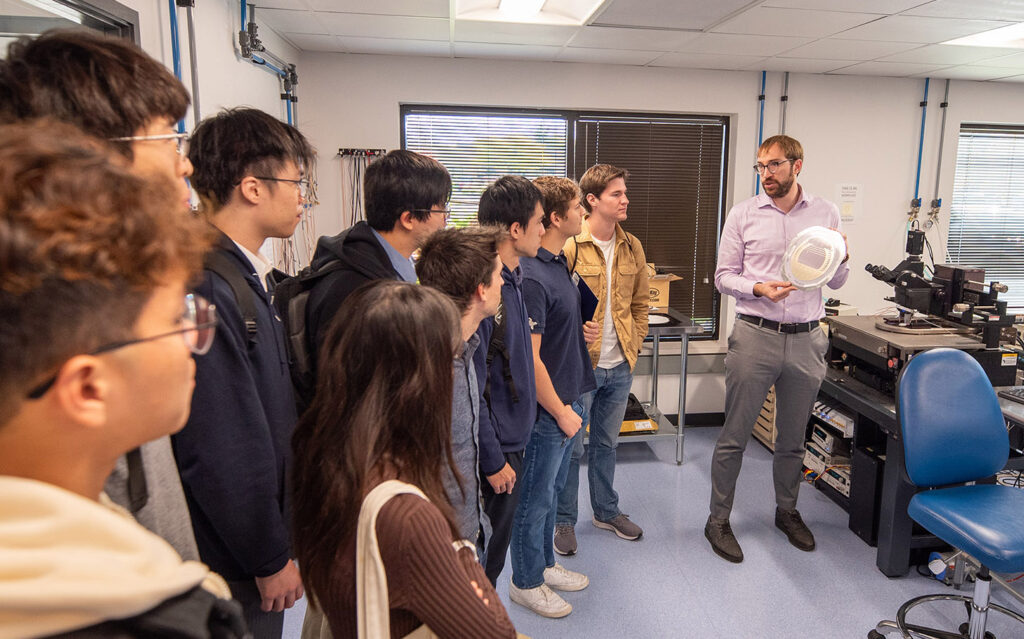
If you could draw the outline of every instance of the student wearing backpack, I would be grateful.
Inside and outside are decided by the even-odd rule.
[[[473,357],[480,389],[479,434],[481,485],[485,509],[494,532],[485,552],[485,570],[493,585],[503,570],[511,536],[513,520],[519,497],[517,477],[522,467],[524,453],[537,413],[537,405],[532,344],[529,321],[523,300],[520,258],[536,256],[544,233],[542,197],[536,186],[522,176],[504,176],[486,188],[480,199],[478,217],[479,223],[497,225],[508,231],[508,238],[499,245],[498,254],[503,264],[502,273],[501,307],[495,317],[483,320],[477,332],[481,346]]]
[[[198,362],[191,417],[183,430],[172,438],[202,560],[228,579],[235,598],[243,604],[248,623],[255,637],[280,638],[284,611],[304,594],[290,541],[285,489],[291,439],[296,419],[283,331],[272,305],[266,278],[272,267],[258,251],[268,237],[290,237],[301,216],[310,178],[304,173],[312,162],[313,150],[298,130],[257,109],[242,108],[223,111],[199,124],[191,139],[189,157],[195,168],[192,181],[218,237],[197,292],[215,304],[223,322],[209,354]]]
[[[583,438],[583,427],[588,418],[585,394],[597,388],[585,338],[596,339],[600,327],[594,322],[583,323],[578,278],[571,276],[562,248],[566,241],[580,232],[584,209],[580,203],[580,189],[571,179],[546,175],[533,181],[543,195],[545,233],[536,257],[522,259],[523,293],[530,324],[538,405],[537,417],[526,450],[520,485],[521,494],[514,521],[511,543],[512,582],[509,589],[511,600],[542,616],[556,618],[571,614],[572,606],[553,590],[578,591],[590,585],[587,576],[567,569],[555,561],[553,540],[558,494],[565,485],[573,445]]]
[[[394,150],[368,165],[364,179],[365,209],[366,219],[335,236],[320,238],[310,266],[311,271],[324,270],[331,262],[338,265],[312,285],[305,309],[305,332],[309,340],[310,370],[316,371],[315,355],[327,334],[331,321],[346,298],[362,284],[379,278],[416,282],[416,274],[411,256],[432,233],[446,226],[449,214],[447,203],[451,196],[452,184],[448,171],[436,160],[408,150]],[[299,390],[307,404],[311,399],[313,387]],[[289,325],[297,318],[289,318]]]

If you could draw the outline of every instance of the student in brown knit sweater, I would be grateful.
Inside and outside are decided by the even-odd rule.
[[[340,309],[322,347],[316,397],[299,424],[293,440],[294,542],[305,585],[326,614],[335,639],[357,637],[356,527],[364,497],[382,482],[395,479],[417,487],[425,496],[398,494],[381,508],[374,528],[387,579],[390,637],[403,637],[424,624],[440,637],[475,638],[516,637],[514,627],[469,544],[455,551],[453,544],[459,537],[442,481],[442,468],[449,468],[457,476],[450,443],[453,358],[462,345],[458,314],[452,302],[434,289],[396,281],[376,281],[359,288]]]

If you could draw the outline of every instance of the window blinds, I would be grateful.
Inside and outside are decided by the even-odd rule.
[[[996,280],[1009,286],[1008,292],[1000,295],[1011,307],[1024,308],[1024,127],[963,124],[960,132],[947,246],[948,262],[985,269],[986,281]]]

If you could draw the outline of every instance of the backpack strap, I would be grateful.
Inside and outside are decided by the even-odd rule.
[[[254,298],[254,294],[248,283],[235,262],[219,251],[215,250],[206,254],[204,258],[204,268],[220,276],[231,288],[242,317],[244,327],[249,343],[255,342],[257,331],[257,311]]]
[[[518,403],[519,398],[512,375],[510,363],[510,356],[505,342],[506,328],[506,320],[504,316],[507,309],[504,299],[504,294],[502,294],[502,300],[499,312],[495,315],[494,326],[488,345],[486,357],[487,369],[485,379],[484,397],[489,406],[491,395],[491,381],[489,370],[496,355],[501,355],[503,367],[503,377],[509,391],[513,403]]]

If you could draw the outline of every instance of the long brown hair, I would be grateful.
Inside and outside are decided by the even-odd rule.
[[[332,573],[337,556],[352,540],[363,498],[376,482],[393,476],[419,487],[443,514],[455,536],[457,530],[442,482],[442,463],[455,469],[451,445],[451,414],[454,352],[462,344],[457,310],[445,295],[429,287],[384,279],[364,285],[347,298],[333,320],[320,353],[317,391],[314,401],[297,426],[293,439],[293,532],[295,549],[307,588],[321,601],[334,600]]]

